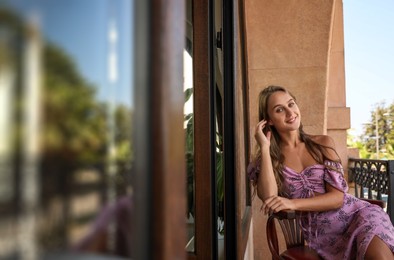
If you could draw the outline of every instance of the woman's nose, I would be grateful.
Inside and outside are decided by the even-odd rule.
[[[289,117],[293,115],[293,111],[291,109],[287,108],[286,109],[286,116]]]

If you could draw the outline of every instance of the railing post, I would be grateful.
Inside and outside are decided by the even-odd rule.
[[[388,160],[387,163],[387,167],[389,186],[388,197],[387,212],[390,218],[392,223],[394,224],[394,181],[394,160]]]

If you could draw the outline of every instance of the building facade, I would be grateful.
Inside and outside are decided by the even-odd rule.
[[[335,141],[338,152],[346,170],[347,164],[346,131],[350,124],[350,110],[346,105],[344,61],[343,13],[341,0],[246,0],[230,1],[214,0],[134,1],[133,6],[127,1],[75,2],[58,7],[59,2],[44,3],[34,8],[42,12],[42,24],[26,25],[26,11],[31,7],[17,1],[0,7],[0,50],[10,50],[11,58],[0,53],[0,74],[0,98],[7,107],[0,114],[0,137],[4,144],[0,154],[1,201],[0,236],[9,240],[0,247],[0,257],[34,259],[57,257],[86,258],[99,255],[104,258],[138,259],[270,259],[265,232],[266,217],[259,211],[261,203],[253,193],[246,171],[255,149],[253,129],[257,121],[257,95],[267,85],[282,85],[296,95],[302,114],[303,125],[308,133],[330,135]],[[102,81],[94,82],[79,67],[85,64],[98,71],[104,67]],[[61,36],[56,43],[46,40],[48,33]],[[78,54],[93,51],[93,55],[79,59]],[[94,39],[94,44],[86,44],[85,39]],[[67,54],[74,46],[75,56]]]

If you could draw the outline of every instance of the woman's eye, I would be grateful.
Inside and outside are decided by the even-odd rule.
[[[283,110],[283,108],[279,108],[275,111],[278,112],[282,112]]]

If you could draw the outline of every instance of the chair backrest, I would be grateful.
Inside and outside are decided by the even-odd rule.
[[[382,200],[368,199],[364,198],[360,198],[360,199],[368,202],[372,204],[377,205],[384,209],[386,207],[386,203]]]
[[[308,259],[320,259],[318,255],[312,252],[313,257],[310,255],[311,253],[310,249],[303,251],[306,247],[304,238],[303,231],[300,224],[300,215],[296,211],[286,210],[270,215],[267,221],[267,225],[266,230],[268,246],[272,255],[273,259],[282,259],[282,258],[279,252],[278,238],[276,228],[276,222],[278,222],[280,226],[286,243],[286,247],[289,255],[289,249],[301,249],[302,253],[307,253],[303,257],[298,253],[292,255],[297,255],[297,258],[290,258],[293,259],[307,259],[304,257],[308,256],[307,260]],[[384,206],[384,202],[379,200],[363,199],[365,198],[361,199],[377,205],[383,208]]]
[[[275,220],[278,222],[282,230],[285,240],[287,249],[295,247],[304,246],[305,244],[303,233],[300,224],[300,219],[298,214],[294,211],[283,211],[270,215],[267,222],[267,240],[271,251],[273,250],[277,252],[279,251],[278,245],[278,241],[275,224]]]

